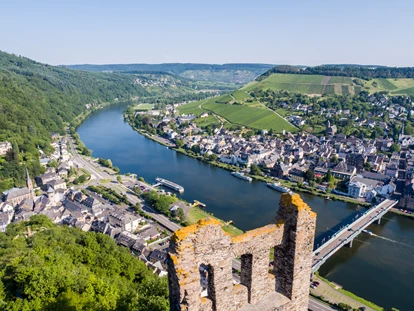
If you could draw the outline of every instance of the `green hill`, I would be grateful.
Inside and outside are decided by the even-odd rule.
[[[290,92],[295,92],[308,94],[327,95],[351,95],[358,94],[362,91],[366,91],[370,93],[385,91],[395,94],[405,94],[414,96],[414,79],[408,78],[376,78],[369,80],[365,80],[353,77],[339,76],[330,76],[306,74],[282,73],[274,73],[263,77],[244,86],[242,90],[247,91],[260,90],[286,90]]]
[[[138,72],[140,71],[165,72],[173,73],[180,76],[193,80],[217,82],[244,84],[251,81],[273,67],[275,65],[265,64],[251,64],[247,63],[241,64],[225,64],[221,65],[213,64],[172,63],[168,63],[164,64],[118,64],[96,65],[85,64],[83,65],[66,65],[65,67],[73,69],[104,72],[106,71],[115,72],[126,72],[133,71]]]
[[[134,83],[134,76],[126,74],[113,74],[77,71],[39,63],[26,58],[0,52],[0,141],[8,140],[20,149],[13,162],[11,158],[0,158],[0,183],[7,181],[8,186],[19,186],[24,184],[24,167],[20,165],[18,160],[25,163],[24,166],[28,166],[32,175],[38,174],[40,169],[38,158],[39,154],[38,147],[47,152],[50,151],[50,136],[53,131],[62,132],[64,128],[64,122],[68,122],[81,113],[86,110],[86,104],[96,105],[103,102],[112,102],[117,98],[121,100],[134,96],[148,95],[147,91],[141,86]]]
[[[244,126],[256,129],[264,129],[268,130],[272,129],[277,132],[284,130],[291,132],[295,132],[297,129],[282,117],[262,104],[253,101],[248,93],[240,90],[237,90],[230,94],[223,95],[218,97],[214,97],[209,99],[190,103],[179,107],[178,109],[181,114],[194,114],[198,116],[207,111],[223,118],[230,124],[228,125]]]
[[[37,311],[72,310],[90,310],[108,311],[112,310],[155,311],[169,311],[167,280],[154,275],[143,263],[129,253],[128,249],[117,246],[114,240],[106,235],[87,232],[64,226],[56,226],[45,216],[32,216],[30,221],[9,225],[5,234],[0,232],[0,309],[7,311],[30,310]],[[27,235],[29,227],[32,235]]]

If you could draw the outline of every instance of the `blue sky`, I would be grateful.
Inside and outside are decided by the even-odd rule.
[[[414,1],[406,0],[385,1],[358,0],[340,1],[336,0],[244,1],[223,0],[197,1],[178,0],[174,1],[107,0],[93,1],[0,0],[0,50],[22,55],[48,64],[82,64],[187,62],[212,63],[256,62],[260,63],[316,65],[326,63],[344,63],[377,64],[395,66],[414,66],[413,14]]]

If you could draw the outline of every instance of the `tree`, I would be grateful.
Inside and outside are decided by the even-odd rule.
[[[324,177],[324,180],[329,183],[330,182],[334,180],[334,178],[332,174],[330,169],[329,169]]]
[[[131,208],[136,212],[137,212],[141,210],[141,206],[142,207],[140,202],[138,202]]]
[[[310,181],[311,181],[315,179],[315,175],[313,171],[310,169],[308,169],[305,173],[305,180]]]
[[[214,153],[212,153],[209,158],[210,158],[210,161],[214,162],[218,160],[218,156]]]
[[[200,154],[201,150],[199,145],[197,143],[195,146],[194,144],[191,148],[192,151],[197,154]]]
[[[122,183],[122,179],[121,175],[117,175],[117,179],[116,177],[118,183]]]
[[[371,168],[371,163],[367,161],[367,163],[366,161],[363,165],[363,167],[366,171],[370,171],[372,167]]]
[[[254,175],[258,175],[258,176],[262,175],[262,171],[260,169],[256,164],[252,164],[250,168],[250,174]]]
[[[390,150],[392,152],[399,152],[401,149],[400,145],[399,145],[395,143],[391,145]]]
[[[133,190],[136,195],[139,196],[141,193],[141,188],[137,186],[135,186]]]
[[[186,216],[185,218],[184,212],[182,208],[178,208],[175,213],[176,216],[183,222],[187,221],[186,220]]]
[[[339,160],[337,155],[335,155],[331,158],[331,162],[336,164],[339,163]]]
[[[175,143],[176,143],[177,148],[181,148],[185,145],[184,144],[183,140],[179,139],[176,139]]]
[[[54,167],[52,168],[56,169],[58,168],[58,164],[56,160],[52,160],[46,165],[49,167]]]

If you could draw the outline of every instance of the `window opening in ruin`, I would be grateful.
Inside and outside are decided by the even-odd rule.
[[[251,291],[252,273],[253,255],[251,254],[245,254],[240,257],[241,262],[240,281],[241,284],[246,286],[248,290],[248,300],[250,303],[251,297]]]
[[[209,265],[201,264],[199,267],[200,277],[201,297],[209,297],[209,288],[211,288],[212,276],[212,267]]]

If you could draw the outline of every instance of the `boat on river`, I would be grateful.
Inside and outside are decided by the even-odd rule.
[[[282,186],[283,185],[279,182],[275,182],[273,183],[267,183],[267,186],[277,191],[284,193],[290,193],[292,192],[289,188]]]
[[[232,172],[231,174],[236,177],[250,182],[252,181],[252,178],[248,176],[247,177],[244,173],[238,172]]]
[[[181,186],[177,184],[162,178],[156,178],[156,181],[160,184],[166,187],[168,187],[180,193],[184,192],[184,187]]]
[[[374,235],[373,234],[370,230],[364,229],[361,231],[370,235]]]

